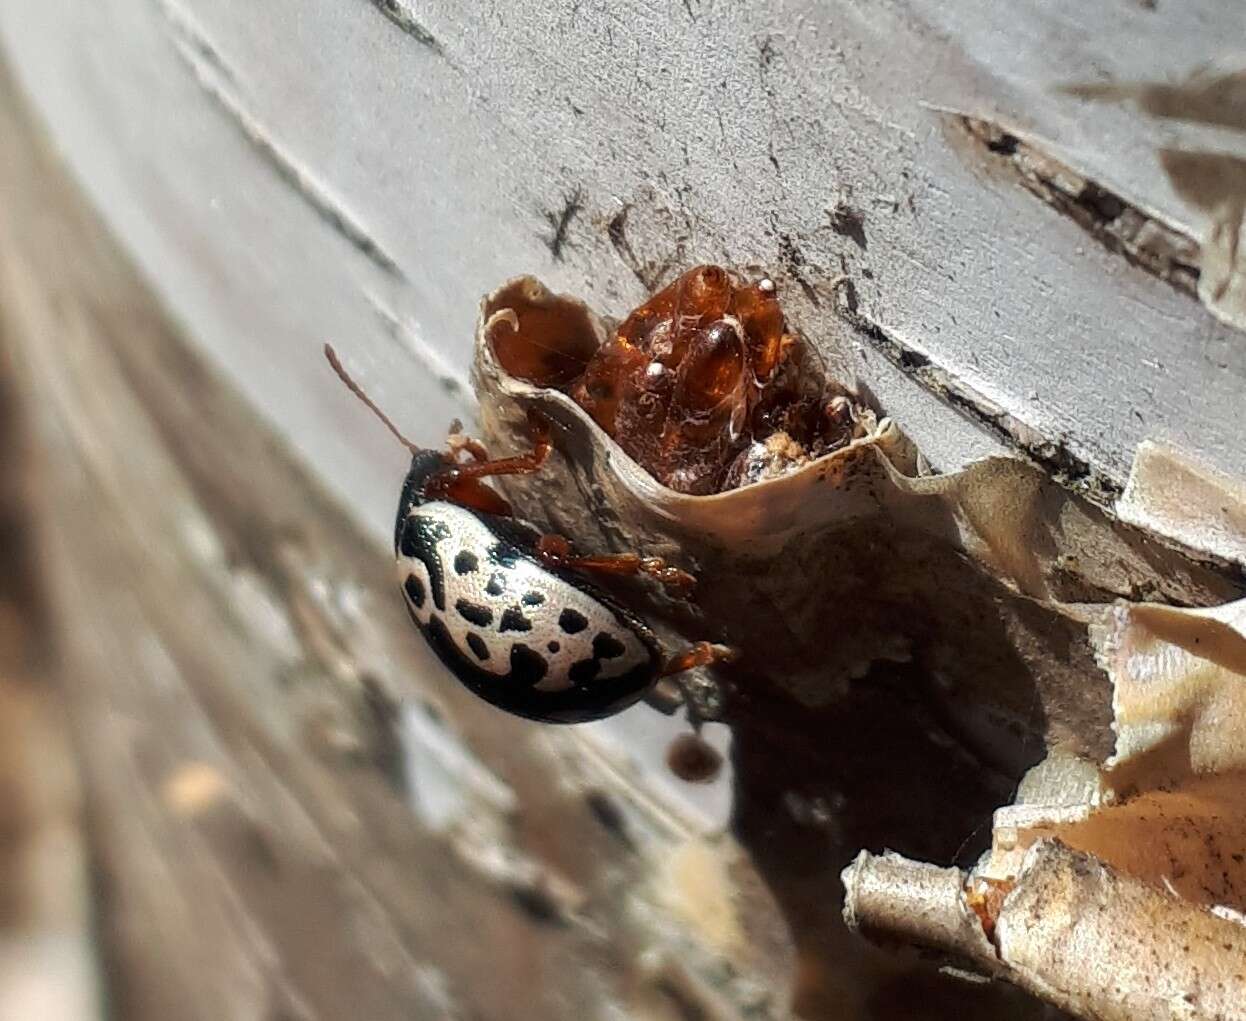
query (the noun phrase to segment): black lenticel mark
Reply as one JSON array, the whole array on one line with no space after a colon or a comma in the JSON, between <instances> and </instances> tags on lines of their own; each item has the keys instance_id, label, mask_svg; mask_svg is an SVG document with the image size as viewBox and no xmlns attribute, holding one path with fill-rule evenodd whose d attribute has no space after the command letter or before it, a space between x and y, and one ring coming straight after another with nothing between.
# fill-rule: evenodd
<instances>
[{"instance_id":1,"label":"black lenticel mark","mask_svg":"<svg viewBox=\"0 0 1246 1021\"><path fill-rule=\"evenodd\" d=\"M506 590L506 585L504 575L500 572L494 572L491 576L486 586L485 590L489 595L496 596L502 595Z\"/></svg>"},{"instance_id":2,"label":"black lenticel mark","mask_svg":"<svg viewBox=\"0 0 1246 1021\"><path fill-rule=\"evenodd\" d=\"M467 550L461 550L456 556L454 562L454 567L457 574L462 575L474 572L478 566L478 559L475 554Z\"/></svg>"},{"instance_id":3,"label":"black lenticel mark","mask_svg":"<svg viewBox=\"0 0 1246 1021\"><path fill-rule=\"evenodd\" d=\"M580 684L590 681L597 676L601 668L600 662L595 659L588 659L575 662L568 671L568 675L574 683Z\"/></svg>"},{"instance_id":4,"label":"black lenticel mark","mask_svg":"<svg viewBox=\"0 0 1246 1021\"><path fill-rule=\"evenodd\" d=\"M466 640L468 645L477 658L483 661L489 658L489 651L484 641L476 633L467 633Z\"/></svg>"},{"instance_id":5,"label":"black lenticel mark","mask_svg":"<svg viewBox=\"0 0 1246 1021\"><path fill-rule=\"evenodd\" d=\"M561 647L559 641L549 641L547 644L547 649L551 654L559 652Z\"/></svg>"},{"instance_id":6,"label":"black lenticel mark","mask_svg":"<svg viewBox=\"0 0 1246 1021\"><path fill-rule=\"evenodd\" d=\"M404 588L407 595L412 604L417 608L422 608L424 604L426 596L424 585L416 575L411 574L405 579Z\"/></svg>"},{"instance_id":7,"label":"black lenticel mark","mask_svg":"<svg viewBox=\"0 0 1246 1021\"><path fill-rule=\"evenodd\" d=\"M548 666L544 658L537 652L522 643L513 643L510 654L511 681L528 686L533 685L540 681L547 672Z\"/></svg>"},{"instance_id":8,"label":"black lenticel mark","mask_svg":"<svg viewBox=\"0 0 1246 1021\"><path fill-rule=\"evenodd\" d=\"M485 627L491 624L493 617L492 611L488 608L464 599L458 599L455 604L455 608L460 615L474 625L481 627Z\"/></svg>"},{"instance_id":9,"label":"black lenticel mark","mask_svg":"<svg viewBox=\"0 0 1246 1021\"><path fill-rule=\"evenodd\" d=\"M503 612L500 622L499 631L503 633L508 631L523 632L532 630L532 622L516 607L509 607Z\"/></svg>"},{"instance_id":10,"label":"black lenticel mark","mask_svg":"<svg viewBox=\"0 0 1246 1021\"><path fill-rule=\"evenodd\" d=\"M594 638L592 647L594 656L600 659L608 659L620 656L625 652L625 646L614 637L604 632L600 632Z\"/></svg>"},{"instance_id":11,"label":"black lenticel mark","mask_svg":"<svg viewBox=\"0 0 1246 1021\"><path fill-rule=\"evenodd\" d=\"M558 624L566 634L575 634L581 632L588 626L588 622L584 615L573 609L567 608L560 613Z\"/></svg>"},{"instance_id":12,"label":"black lenticel mark","mask_svg":"<svg viewBox=\"0 0 1246 1021\"><path fill-rule=\"evenodd\" d=\"M521 602L527 606L538 606L544 603L546 598L543 593L532 591L523 595Z\"/></svg>"}]
</instances>

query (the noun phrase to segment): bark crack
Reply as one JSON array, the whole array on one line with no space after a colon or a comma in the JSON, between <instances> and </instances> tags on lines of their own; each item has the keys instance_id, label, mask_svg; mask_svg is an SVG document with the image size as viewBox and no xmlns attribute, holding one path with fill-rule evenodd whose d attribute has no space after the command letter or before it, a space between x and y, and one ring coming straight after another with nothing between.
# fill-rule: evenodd
<instances>
[{"instance_id":1,"label":"bark crack","mask_svg":"<svg viewBox=\"0 0 1246 1021\"><path fill-rule=\"evenodd\" d=\"M440 41L417 19L407 3L402 0L368 0L372 5L393 24L418 43L443 58L447 55Z\"/></svg>"},{"instance_id":2,"label":"bark crack","mask_svg":"<svg viewBox=\"0 0 1246 1021\"><path fill-rule=\"evenodd\" d=\"M1053 479L1105 508L1111 508L1122 491L1121 485L1072 451L1064 440L1049 437L1014 415L955 375L952 371L932 361L928 355L905 342L859 311L850 290L841 300L839 314L869 347L882 355L903 373L943 400L975 424L998 438L1005 444L1044 468Z\"/></svg>"},{"instance_id":3,"label":"bark crack","mask_svg":"<svg viewBox=\"0 0 1246 1021\"><path fill-rule=\"evenodd\" d=\"M1123 256L1128 262L1196 299L1198 294L1200 247L1196 240L1149 215L1114 192L1059 161L995 123L962 115L959 120L972 139L994 157L993 163L1004 168L1021 186L1077 225L1110 252Z\"/></svg>"},{"instance_id":4,"label":"bark crack","mask_svg":"<svg viewBox=\"0 0 1246 1021\"><path fill-rule=\"evenodd\" d=\"M198 45L174 29L174 46L178 55L191 71L199 85L256 153L272 170L322 221L369 261L389 277L406 279L394 258L352 212L348 210L330 189L274 138L269 128L246 109L226 82L228 75L220 73L219 54L215 61L204 57Z\"/></svg>"}]
</instances>

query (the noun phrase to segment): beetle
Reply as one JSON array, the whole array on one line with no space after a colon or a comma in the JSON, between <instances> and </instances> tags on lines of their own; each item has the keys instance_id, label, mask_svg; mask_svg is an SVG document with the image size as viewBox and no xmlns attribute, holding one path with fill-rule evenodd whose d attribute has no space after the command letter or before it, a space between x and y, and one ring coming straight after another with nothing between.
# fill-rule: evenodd
<instances>
[{"instance_id":1,"label":"beetle","mask_svg":"<svg viewBox=\"0 0 1246 1021\"><path fill-rule=\"evenodd\" d=\"M395 525L394 550L403 596L413 622L447 668L474 694L512 714L546 723L580 723L613 715L640 700L660 679L733 658L730 648L702 641L667 659L650 626L590 583L585 574L647 575L674 590L686 592L694 582L692 576L658 558L633 554L576 556L566 538L542 533L515 518L508 501L484 482L486 477L537 473L552 450L548 421L533 412L528 416L535 444L528 453L492 461L481 443L453 433L448 453L411 444L347 372L328 343L323 352L340 380L413 455L402 489Z\"/></svg>"}]
</instances>

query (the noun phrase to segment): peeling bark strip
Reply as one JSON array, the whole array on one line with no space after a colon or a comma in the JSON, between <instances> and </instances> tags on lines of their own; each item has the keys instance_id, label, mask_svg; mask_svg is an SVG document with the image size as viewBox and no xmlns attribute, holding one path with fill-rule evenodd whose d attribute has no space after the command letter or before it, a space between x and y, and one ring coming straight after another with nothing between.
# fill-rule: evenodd
<instances>
[{"instance_id":1,"label":"peeling bark strip","mask_svg":"<svg viewBox=\"0 0 1246 1021\"><path fill-rule=\"evenodd\" d=\"M438 55L445 58L445 51L441 44L432 33L417 20L407 4L399 0L369 0L369 2L391 22L409 36Z\"/></svg>"},{"instance_id":2,"label":"peeling bark strip","mask_svg":"<svg viewBox=\"0 0 1246 1021\"><path fill-rule=\"evenodd\" d=\"M1066 217L1070 218L1105 248L1181 291L1197 298L1199 275L1199 245L1196 240L1154 219L1124 199L991 122L964 116L958 119L971 136L1006 166L1024 188Z\"/></svg>"},{"instance_id":3,"label":"peeling bark strip","mask_svg":"<svg viewBox=\"0 0 1246 1021\"><path fill-rule=\"evenodd\" d=\"M1100 1021L1213 1021L1242 1017L1241 1006L1246 998L1246 973L1238 964L1246 953L1246 927L1051 839L1033 846L1003 898L978 910L973 906L965 873L909 860L895 854L873 855L863 851L843 873L846 923L877 943L919 946L983 975L1006 979L1078 1017ZM989 935L983 924L993 922Z\"/></svg>"},{"instance_id":4,"label":"peeling bark strip","mask_svg":"<svg viewBox=\"0 0 1246 1021\"><path fill-rule=\"evenodd\" d=\"M175 30L174 44L177 54L190 69L199 85L221 110L236 129L285 184L315 212L317 216L361 254L386 274L397 279L406 279L396 261L371 234L310 171L275 141L267 127L246 110L236 96L220 82L214 72L218 64L203 58L197 45Z\"/></svg>"},{"instance_id":5,"label":"peeling bark strip","mask_svg":"<svg viewBox=\"0 0 1246 1021\"><path fill-rule=\"evenodd\" d=\"M915 349L857 310L854 293L849 289L841 300L840 316L854 328L862 339L899 369L974 422L1047 470L1054 479L1105 508L1110 508L1121 493L1121 486L1068 449L1063 442L1045 436L1001 407L946 369L932 362L928 355Z\"/></svg>"}]
</instances>

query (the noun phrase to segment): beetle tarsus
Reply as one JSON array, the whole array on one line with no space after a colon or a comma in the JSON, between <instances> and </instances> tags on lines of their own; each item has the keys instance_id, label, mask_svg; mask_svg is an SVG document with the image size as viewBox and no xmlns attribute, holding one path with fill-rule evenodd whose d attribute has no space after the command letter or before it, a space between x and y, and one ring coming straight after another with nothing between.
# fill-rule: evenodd
<instances>
[{"instance_id":1,"label":"beetle tarsus","mask_svg":"<svg viewBox=\"0 0 1246 1021\"><path fill-rule=\"evenodd\" d=\"M536 552L547 564L572 569L618 576L633 576L642 574L653 578L667 588L686 596L695 584L694 576L679 568L670 565L660 557L643 557L633 553L578 556L573 553L570 542L560 535L548 534L540 537L536 544Z\"/></svg>"},{"instance_id":2,"label":"beetle tarsus","mask_svg":"<svg viewBox=\"0 0 1246 1021\"><path fill-rule=\"evenodd\" d=\"M731 662L737 658L738 654L735 650L729 647L700 640L683 651L669 658L658 676L662 678L669 677L699 667Z\"/></svg>"},{"instance_id":3,"label":"beetle tarsus","mask_svg":"<svg viewBox=\"0 0 1246 1021\"><path fill-rule=\"evenodd\" d=\"M481 442L471 437L458 433L451 433L448 438L448 448L456 463L462 463L459 456L460 452L466 453L476 464L488 463L489 459L486 447Z\"/></svg>"},{"instance_id":4,"label":"beetle tarsus","mask_svg":"<svg viewBox=\"0 0 1246 1021\"><path fill-rule=\"evenodd\" d=\"M465 437L458 441L475 459L475 463L457 464L429 480L426 492L431 499L447 499L453 493L461 489L460 483L504 475L521 475L532 474L540 470L552 450L549 423L535 412L529 412L529 421L532 427L534 444L532 450L524 454L489 461L484 446L475 441ZM456 441L452 439L452 451Z\"/></svg>"}]
</instances>

